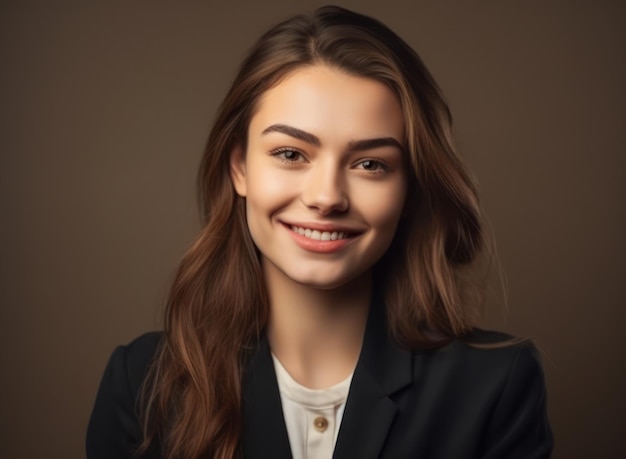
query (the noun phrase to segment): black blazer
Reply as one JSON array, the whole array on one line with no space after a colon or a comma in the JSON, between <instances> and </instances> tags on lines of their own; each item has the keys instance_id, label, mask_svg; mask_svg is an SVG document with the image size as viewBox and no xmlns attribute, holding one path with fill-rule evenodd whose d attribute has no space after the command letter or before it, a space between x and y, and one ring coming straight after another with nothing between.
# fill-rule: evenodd
<instances>
[{"instance_id":1,"label":"black blazer","mask_svg":"<svg viewBox=\"0 0 626 459\"><path fill-rule=\"evenodd\" d=\"M333 457L348 459L386 458L391 459L416 458L424 459L505 458L550 458L553 440L546 413L546 394L542 370L534 347L529 343L494 349L478 349L458 340L436 351L409 351L398 348L388 339L384 315L376 308L371 309L362 350L352 381ZM87 431L87 455L89 459L131 458L133 450L141 440L141 431L135 409L138 391L162 335L154 331L140 337L128 345L119 347L112 354L101 383ZM272 359L267 341L263 339L251 361L244 382L242 450L245 458L282 459L291 456ZM491 343L509 339L505 334L476 330L471 338L472 342ZM141 459L160 458L159 446Z\"/></svg>"}]
</instances>

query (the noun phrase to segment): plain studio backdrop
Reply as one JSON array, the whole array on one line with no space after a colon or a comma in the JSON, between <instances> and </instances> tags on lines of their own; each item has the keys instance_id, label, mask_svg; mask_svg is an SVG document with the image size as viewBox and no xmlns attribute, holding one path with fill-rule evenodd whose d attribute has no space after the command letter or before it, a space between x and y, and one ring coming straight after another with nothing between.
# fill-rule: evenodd
<instances>
[{"instance_id":1,"label":"plain studio backdrop","mask_svg":"<svg viewBox=\"0 0 626 459\"><path fill-rule=\"evenodd\" d=\"M87 421L106 361L114 347L161 325L160 316L174 269L198 228L194 190L196 171L213 117L245 51L266 28L294 13L312 10L323 2L278 0L269 2L87 2L3 1L0 6L0 203L1 207L0 306L0 456L4 458L81 458ZM532 338L542 350L549 395L549 411L556 442L555 458L625 458L625 316L624 305L626 133L625 83L626 3L619 1L500 2L496 1L399 2L345 1L338 4L379 18L410 43L420 54L440 84L453 110L460 149L479 181L483 205L497 239L500 261L507 280L508 312L497 312L503 301L491 299L487 325Z\"/></svg>"}]
</instances>

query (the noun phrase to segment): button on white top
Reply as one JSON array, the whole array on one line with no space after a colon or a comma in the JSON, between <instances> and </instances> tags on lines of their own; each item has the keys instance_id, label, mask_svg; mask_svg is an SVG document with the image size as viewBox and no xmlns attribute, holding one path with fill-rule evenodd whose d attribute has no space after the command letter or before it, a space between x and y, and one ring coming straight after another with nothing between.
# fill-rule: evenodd
<instances>
[{"instance_id":1,"label":"button on white top","mask_svg":"<svg viewBox=\"0 0 626 459\"><path fill-rule=\"evenodd\" d=\"M322 416L320 416L314 419L314 426L318 431L324 433L327 429L329 424L327 419Z\"/></svg>"}]
</instances>

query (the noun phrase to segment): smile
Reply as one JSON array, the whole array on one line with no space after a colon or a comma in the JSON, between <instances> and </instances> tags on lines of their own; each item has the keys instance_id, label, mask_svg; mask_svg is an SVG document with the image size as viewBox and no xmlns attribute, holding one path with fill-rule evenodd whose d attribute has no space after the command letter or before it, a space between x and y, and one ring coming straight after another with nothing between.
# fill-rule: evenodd
<instances>
[{"instance_id":1,"label":"smile","mask_svg":"<svg viewBox=\"0 0 626 459\"><path fill-rule=\"evenodd\" d=\"M296 224L282 222L283 227L287 230L293 241L301 248L309 252L313 252L323 254L329 254L339 252L359 239L359 236L364 232L352 230L342 227L332 226L328 224L314 224L313 227L301 226L303 223Z\"/></svg>"},{"instance_id":2,"label":"smile","mask_svg":"<svg viewBox=\"0 0 626 459\"><path fill-rule=\"evenodd\" d=\"M322 231L308 228L300 227L293 225L291 227L292 231L306 237L314 240L325 241L332 241L346 239L349 237L349 233L341 231Z\"/></svg>"}]
</instances>

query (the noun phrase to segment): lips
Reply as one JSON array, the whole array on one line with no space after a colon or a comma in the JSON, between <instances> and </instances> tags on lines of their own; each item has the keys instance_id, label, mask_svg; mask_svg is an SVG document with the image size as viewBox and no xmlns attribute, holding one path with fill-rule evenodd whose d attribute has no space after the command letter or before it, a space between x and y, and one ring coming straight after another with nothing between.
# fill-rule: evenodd
<instances>
[{"instance_id":1,"label":"lips","mask_svg":"<svg viewBox=\"0 0 626 459\"><path fill-rule=\"evenodd\" d=\"M343 231L322 231L315 229L291 225L291 230L294 232L311 239L316 240L326 241L346 239L350 237L350 233Z\"/></svg>"},{"instance_id":2,"label":"lips","mask_svg":"<svg viewBox=\"0 0 626 459\"><path fill-rule=\"evenodd\" d=\"M311 252L324 253L333 253L339 251L356 240L359 235L363 233L362 231L327 223L293 223L281 222L297 245L303 249Z\"/></svg>"}]
</instances>

